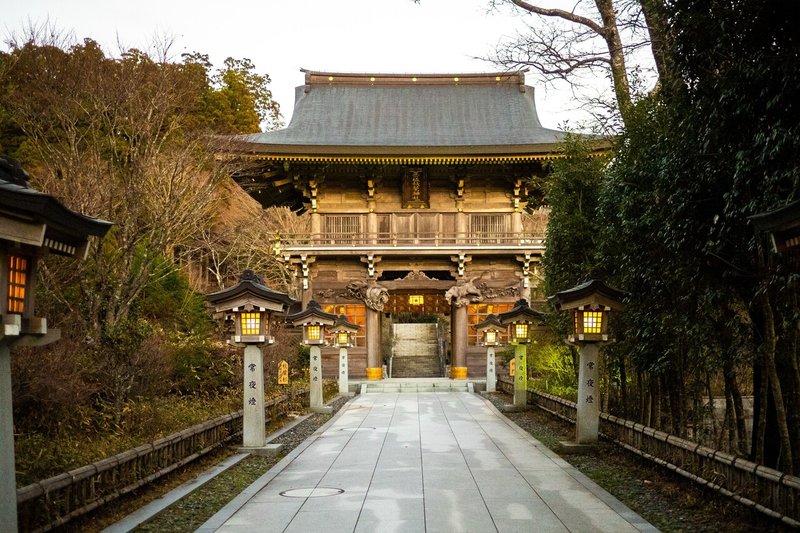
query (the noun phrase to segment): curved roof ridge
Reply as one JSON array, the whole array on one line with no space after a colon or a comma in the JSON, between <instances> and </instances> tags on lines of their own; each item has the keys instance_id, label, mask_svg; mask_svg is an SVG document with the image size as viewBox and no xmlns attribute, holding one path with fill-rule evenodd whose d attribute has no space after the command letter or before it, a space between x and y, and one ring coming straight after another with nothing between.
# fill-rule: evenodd
<instances>
[{"instance_id":1,"label":"curved roof ridge","mask_svg":"<svg viewBox=\"0 0 800 533\"><path fill-rule=\"evenodd\" d=\"M335 85L362 85L367 86L390 85L488 85L509 84L524 87L526 70L494 72L463 72L441 73L425 73L409 72L405 73L345 72L319 71L300 69L305 75L305 83L308 87L320 85L328 86Z\"/></svg>"}]
</instances>

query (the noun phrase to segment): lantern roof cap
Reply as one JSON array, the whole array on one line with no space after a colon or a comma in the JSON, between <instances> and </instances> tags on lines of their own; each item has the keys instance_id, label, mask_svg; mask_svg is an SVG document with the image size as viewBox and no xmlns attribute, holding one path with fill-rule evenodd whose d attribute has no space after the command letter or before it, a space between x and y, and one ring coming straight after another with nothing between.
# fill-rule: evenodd
<instances>
[{"instance_id":1,"label":"lantern roof cap","mask_svg":"<svg viewBox=\"0 0 800 533\"><path fill-rule=\"evenodd\" d=\"M502 325L518 322L526 322L530 323L537 322L541 322L545 314L530 307L526 299L521 299L516 302L514 307L510 310L504 313L500 313L498 316L499 320Z\"/></svg>"},{"instance_id":2,"label":"lantern roof cap","mask_svg":"<svg viewBox=\"0 0 800 533\"><path fill-rule=\"evenodd\" d=\"M779 230L783 230L796 227L800 224L800 200L796 200L779 208L749 216L748 218L753 224L756 230L769 232Z\"/></svg>"},{"instance_id":3,"label":"lantern roof cap","mask_svg":"<svg viewBox=\"0 0 800 533\"><path fill-rule=\"evenodd\" d=\"M603 280L594 278L569 289L558 292L547 299L549 300L557 310L565 310L574 309L584 306L596 307L601 305L616 310L622 310L625 306L623 302L626 293L606 284Z\"/></svg>"},{"instance_id":4,"label":"lantern roof cap","mask_svg":"<svg viewBox=\"0 0 800 533\"><path fill-rule=\"evenodd\" d=\"M494 314L489 314L485 320L472 326L476 331L483 331L491 329L499 329L505 326L499 319L498 315Z\"/></svg>"},{"instance_id":5,"label":"lantern roof cap","mask_svg":"<svg viewBox=\"0 0 800 533\"><path fill-rule=\"evenodd\" d=\"M218 311L225 309L228 304L235 307L234 302L240 302L244 297L253 305L258 305L260 300L273 305L269 307L278 306L283 313L296 301L287 294L270 289L264 283L262 278L250 270L245 270L242 274L238 283L232 287L207 295L206 299L212 304L216 306Z\"/></svg>"},{"instance_id":6,"label":"lantern roof cap","mask_svg":"<svg viewBox=\"0 0 800 533\"><path fill-rule=\"evenodd\" d=\"M30 237L16 241L48 248L57 254L74 256L83 247L90 236L103 237L112 226L111 222L91 217L70 209L52 195L30 188L28 174L15 159L0 157L0 221L7 219L9 224L23 224L31 227L36 226L42 229L36 233L38 238L32 241Z\"/></svg>"},{"instance_id":7,"label":"lantern roof cap","mask_svg":"<svg viewBox=\"0 0 800 533\"><path fill-rule=\"evenodd\" d=\"M331 328L334 332L339 331L346 331L349 333L355 333L360 330L360 326L356 324L350 322L346 319L345 315L339 315L336 319Z\"/></svg>"},{"instance_id":8,"label":"lantern roof cap","mask_svg":"<svg viewBox=\"0 0 800 533\"><path fill-rule=\"evenodd\" d=\"M286 316L287 321L291 322L293 326L301 325L311 323L317 323L321 325L332 326L337 319L337 315L323 311L319 303L315 300L310 300L307 305L305 310Z\"/></svg>"}]
</instances>

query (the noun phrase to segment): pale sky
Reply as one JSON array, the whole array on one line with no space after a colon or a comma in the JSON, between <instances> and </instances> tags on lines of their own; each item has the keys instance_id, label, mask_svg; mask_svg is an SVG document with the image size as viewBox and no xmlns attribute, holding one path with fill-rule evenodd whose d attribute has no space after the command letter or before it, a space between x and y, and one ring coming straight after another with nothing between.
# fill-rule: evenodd
<instances>
[{"instance_id":1,"label":"pale sky","mask_svg":"<svg viewBox=\"0 0 800 533\"><path fill-rule=\"evenodd\" d=\"M407 0L230 0L226 2L198 0L0 0L3 21L0 27L5 41L32 23L40 25L47 21L60 30L72 31L78 40L88 36L99 42L108 53L117 54L119 46L145 48L158 36L169 36L175 39L174 56L179 61L181 53L196 51L208 54L215 66L220 66L226 57L251 58L259 73L270 75L273 95L280 105L287 125L294 105L294 87L304 84L300 68L326 71L397 73L420 73L493 72L499 69L490 63L472 58L490 55L497 43L520 27L521 16L509 10L488 13L488 0L422 0L419 5ZM534 86L540 118L545 127L560 128L566 120L574 127L589 116L577 109L578 104L566 88L545 88L528 76L528 84ZM570 9L573 2L551 0L551 4Z\"/></svg>"}]
</instances>

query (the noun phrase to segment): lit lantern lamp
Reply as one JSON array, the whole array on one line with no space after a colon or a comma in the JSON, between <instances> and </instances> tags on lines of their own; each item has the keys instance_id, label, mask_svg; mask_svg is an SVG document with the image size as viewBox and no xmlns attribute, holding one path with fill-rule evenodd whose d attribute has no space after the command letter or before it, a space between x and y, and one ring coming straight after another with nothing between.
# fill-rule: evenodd
<instances>
[{"instance_id":1,"label":"lit lantern lamp","mask_svg":"<svg viewBox=\"0 0 800 533\"><path fill-rule=\"evenodd\" d=\"M249 449L257 449L265 447L264 375L262 346L272 344L274 340L270 333L271 316L275 313L285 314L295 301L286 294L268 288L260 277L250 270L245 270L237 284L227 289L207 295L207 300L213 309L215 318L232 319L234 328L229 343L236 345L244 345L243 398L244 417L243 422L243 447Z\"/></svg>"},{"instance_id":2,"label":"lit lantern lamp","mask_svg":"<svg viewBox=\"0 0 800 533\"><path fill-rule=\"evenodd\" d=\"M112 223L89 217L69 209L52 196L29 188L29 175L13 160L0 157L0 523L11 532L17 531L17 505L12 408L10 350L11 346L42 346L58 340L61 336L58 329L48 327L46 318L34 316L35 308L34 295L37 263L44 255L52 254L81 259L86 257L89 242L92 237L102 238L111 227Z\"/></svg>"},{"instance_id":3,"label":"lit lantern lamp","mask_svg":"<svg viewBox=\"0 0 800 533\"><path fill-rule=\"evenodd\" d=\"M494 392L496 389L496 370L495 347L499 345L500 333L508 328L502 325L497 315L489 314L484 321L473 326L478 333L482 335L482 344L487 347L486 372L486 392Z\"/></svg>"},{"instance_id":4,"label":"lit lantern lamp","mask_svg":"<svg viewBox=\"0 0 800 533\"><path fill-rule=\"evenodd\" d=\"M340 315L335 321L331 328L334 335L334 346L341 348L346 348L353 345L353 339L355 335L359 330L360 326L349 322L344 315Z\"/></svg>"},{"instance_id":5,"label":"lit lantern lamp","mask_svg":"<svg viewBox=\"0 0 800 533\"><path fill-rule=\"evenodd\" d=\"M508 328L501 323L497 315L490 313L484 321L473 326L478 333L482 335L482 342L484 346L491 347L499 346L500 336L501 332L506 331Z\"/></svg>"},{"instance_id":6,"label":"lit lantern lamp","mask_svg":"<svg viewBox=\"0 0 800 533\"><path fill-rule=\"evenodd\" d=\"M573 311L573 330L567 341L576 344L609 341L608 325L610 312L624 310L623 296L622 292L609 286L600 280L594 279L569 289L557 293L549 299L557 310Z\"/></svg>"},{"instance_id":7,"label":"lit lantern lamp","mask_svg":"<svg viewBox=\"0 0 800 533\"><path fill-rule=\"evenodd\" d=\"M315 300L311 300L308 304L306 309L297 313L287 316L287 320L294 326L303 326L303 344L314 346L320 346L325 344L326 326L332 326L337 319L336 315L330 313L324 312L320 306Z\"/></svg>"},{"instance_id":8,"label":"lit lantern lamp","mask_svg":"<svg viewBox=\"0 0 800 533\"><path fill-rule=\"evenodd\" d=\"M601 280L593 279L570 289L559 292L549 298L556 310L573 311L573 330L566 342L580 346L580 357L578 383L578 396L576 422L576 443L581 444L594 443L598 441L600 394L597 385L600 381L597 377L599 344L609 341L608 322L610 312L624 310L622 292L607 285Z\"/></svg>"},{"instance_id":9,"label":"lit lantern lamp","mask_svg":"<svg viewBox=\"0 0 800 533\"><path fill-rule=\"evenodd\" d=\"M510 331L511 343L516 345L523 344L527 344L531 339L532 326L541 324L544 316L542 312L533 309L529 307L527 300L521 299L516 302L515 307L508 311L499 315L499 320L502 325L510 325Z\"/></svg>"},{"instance_id":10,"label":"lit lantern lamp","mask_svg":"<svg viewBox=\"0 0 800 533\"><path fill-rule=\"evenodd\" d=\"M333 326L337 319L336 315L324 312L316 300L310 300L305 310L287 316L287 321L296 327L301 325L303 329L303 344L310 346L309 362L310 378L310 410L314 412L330 412L331 408L323 406L322 383L322 360L320 347L325 343L326 327Z\"/></svg>"},{"instance_id":11,"label":"lit lantern lamp","mask_svg":"<svg viewBox=\"0 0 800 533\"><path fill-rule=\"evenodd\" d=\"M230 339L232 344L270 344L274 342L274 338L270 334L270 318L272 313L285 313L294 300L284 293L267 288L262 279L252 271L246 270L242 273L239 283L227 289L207 295L207 300L213 308L215 318L233 318L234 332Z\"/></svg>"},{"instance_id":12,"label":"lit lantern lamp","mask_svg":"<svg viewBox=\"0 0 800 533\"><path fill-rule=\"evenodd\" d=\"M353 345L353 338L360 328L358 325L348 322L344 315L340 315L332 325L331 330L334 336L334 345L339 348L339 367L338 376L339 390L340 394L350 395L349 386L349 372L348 365L347 348Z\"/></svg>"},{"instance_id":13,"label":"lit lantern lamp","mask_svg":"<svg viewBox=\"0 0 800 533\"><path fill-rule=\"evenodd\" d=\"M514 362L515 366L514 387L514 407L523 408L527 405L527 352L526 345L531 341L531 333L534 327L542 324L544 313L530 308L526 299L520 299L516 303L513 309L499 315L499 322L510 327L511 344L516 345Z\"/></svg>"}]
</instances>

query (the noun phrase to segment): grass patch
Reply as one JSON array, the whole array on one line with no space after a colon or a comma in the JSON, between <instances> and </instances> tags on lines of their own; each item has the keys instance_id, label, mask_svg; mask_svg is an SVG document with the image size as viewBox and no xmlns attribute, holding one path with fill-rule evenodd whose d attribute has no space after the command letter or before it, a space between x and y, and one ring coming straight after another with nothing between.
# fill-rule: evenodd
<instances>
[{"instance_id":1,"label":"grass patch","mask_svg":"<svg viewBox=\"0 0 800 533\"><path fill-rule=\"evenodd\" d=\"M251 455L220 474L201 487L186 496L134 530L138 532L159 532L168 531L173 532L194 531L218 511L279 461L281 457L264 457Z\"/></svg>"}]
</instances>

